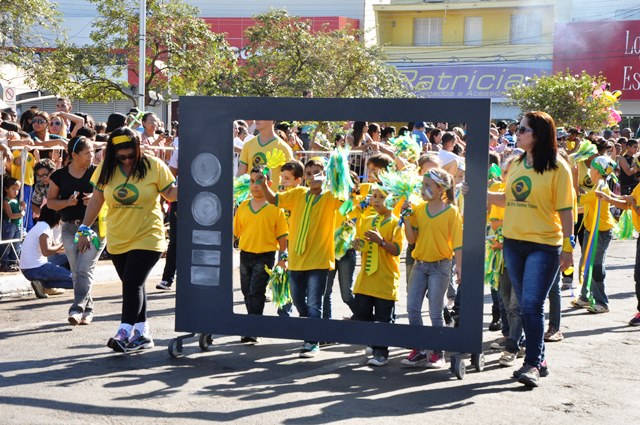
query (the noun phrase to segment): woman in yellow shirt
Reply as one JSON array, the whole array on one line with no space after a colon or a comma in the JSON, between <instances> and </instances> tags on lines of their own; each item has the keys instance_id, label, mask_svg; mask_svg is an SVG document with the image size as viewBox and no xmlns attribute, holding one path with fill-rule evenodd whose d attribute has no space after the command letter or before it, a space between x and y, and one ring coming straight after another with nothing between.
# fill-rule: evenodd
<instances>
[{"instance_id":1,"label":"woman in yellow shirt","mask_svg":"<svg viewBox=\"0 0 640 425\"><path fill-rule=\"evenodd\" d=\"M125 126L113 131L108 139L104 160L95 171L91 179L94 190L86 210L82 225L78 228L79 250L85 251L95 235L89 227L96 219L103 204L107 203L107 239L108 249L115 267L122 282L123 294L123 304L121 322L115 336L109 339L107 346L115 351L127 352L154 347L147 320L147 302L145 282L151 270L166 247L163 213L159 202L160 194L170 202L177 201L177 188L175 178L165 163L157 158L143 153L140 148L140 136Z\"/></svg>"},{"instance_id":2,"label":"woman in yellow shirt","mask_svg":"<svg viewBox=\"0 0 640 425\"><path fill-rule=\"evenodd\" d=\"M526 354L523 367L514 372L514 377L527 386L534 387L538 386L540 376L546 376L548 371L544 354L544 304L559 268L563 270L572 265L573 235L573 207L571 171L566 163L558 159L555 124L552 117L543 112L528 112L522 119L517 131L517 145L526 152L511 164L504 193L489 192L489 201L495 205L505 207L503 226L505 264L520 306L526 340Z\"/></svg>"}]
</instances>

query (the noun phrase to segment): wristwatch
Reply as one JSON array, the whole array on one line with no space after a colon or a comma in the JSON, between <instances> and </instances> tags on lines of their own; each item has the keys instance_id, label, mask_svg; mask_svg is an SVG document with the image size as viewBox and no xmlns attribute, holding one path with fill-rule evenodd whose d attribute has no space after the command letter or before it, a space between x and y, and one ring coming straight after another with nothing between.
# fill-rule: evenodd
<instances>
[{"instance_id":1,"label":"wristwatch","mask_svg":"<svg viewBox=\"0 0 640 425\"><path fill-rule=\"evenodd\" d=\"M380 246L384 247L386 244L386 242L383 238L381 242L380 241Z\"/></svg>"}]
</instances>

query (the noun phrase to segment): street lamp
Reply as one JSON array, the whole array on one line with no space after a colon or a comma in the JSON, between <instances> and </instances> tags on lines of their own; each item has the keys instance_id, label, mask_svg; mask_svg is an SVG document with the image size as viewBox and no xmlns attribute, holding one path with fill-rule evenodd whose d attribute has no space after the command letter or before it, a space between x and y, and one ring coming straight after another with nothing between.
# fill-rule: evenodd
<instances>
[{"instance_id":1,"label":"street lamp","mask_svg":"<svg viewBox=\"0 0 640 425\"><path fill-rule=\"evenodd\" d=\"M146 53L146 0L140 0L139 7L139 70L138 74L139 78L138 87L138 106L142 112L145 110L145 95Z\"/></svg>"}]
</instances>

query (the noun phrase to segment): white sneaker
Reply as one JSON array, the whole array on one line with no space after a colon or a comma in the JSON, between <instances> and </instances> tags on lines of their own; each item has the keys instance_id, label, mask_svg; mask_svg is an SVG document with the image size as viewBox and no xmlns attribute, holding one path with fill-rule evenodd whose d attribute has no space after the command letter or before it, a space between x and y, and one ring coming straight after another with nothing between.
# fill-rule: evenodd
<instances>
[{"instance_id":1,"label":"white sneaker","mask_svg":"<svg viewBox=\"0 0 640 425\"><path fill-rule=\"evenodd\" d=\"M367 364L370 365L380 367L380 366L384 366L388 364L388 359L385 357L380 355L372 358L368 360Z\"/></svg>"},{"instance_id":2,"label":"white sneaker","mask_svg":"<svg viewBox=\"0 0 640 425\"><path fill-rule=\"evenodd\" d=\"M509 367L514 366L517 360L517 353L511 353L507 351L503 351L499 361L500 366L507 367Z\"/></svg>"},{"instance_id":3,"label":"white sneaker","mask_svg":"<svg viewBox=\"0 0 640 425\"><path fill-rule=\"evenodd\" d=\"M425 365L426 368L431 369L438 369L445 368L446 366L446 362L444 356L441 354L432 353L429 358L429 359Z\"/></svg>"},{"instance_id":4,"label":"white sneaker","mask_svg":"<svg viewBox=\"0 0 640 425\"><path fill-rule=\"evenodd\" d=\"M75 326L80 324L82 319L82 314L80 313L70 313L68 317L68 321L71 325Z\"/></svg>"}]
</instances>

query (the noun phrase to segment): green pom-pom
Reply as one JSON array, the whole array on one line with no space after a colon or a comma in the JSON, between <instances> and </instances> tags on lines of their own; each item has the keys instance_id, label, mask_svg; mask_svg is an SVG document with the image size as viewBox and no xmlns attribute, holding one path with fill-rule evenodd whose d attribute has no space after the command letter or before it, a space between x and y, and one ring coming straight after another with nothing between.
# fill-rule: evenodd
<instances>
[{"instance_id":1,"label":"green pom-pom","mask_svg":"<svg viewBox=\"0 0 640 425\"><path fill-rule=\"evenodd\" d=\"M233 189L235 203L238 205L248 198L250 194L250 176L247 174L241 176L234 179L234 191Z\"/></svg>"}]
</instances>

